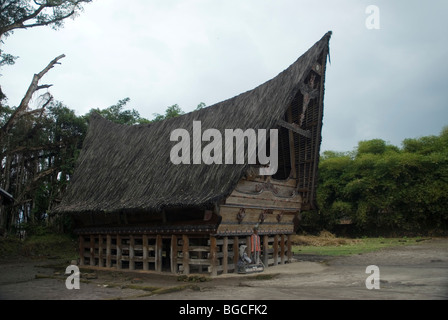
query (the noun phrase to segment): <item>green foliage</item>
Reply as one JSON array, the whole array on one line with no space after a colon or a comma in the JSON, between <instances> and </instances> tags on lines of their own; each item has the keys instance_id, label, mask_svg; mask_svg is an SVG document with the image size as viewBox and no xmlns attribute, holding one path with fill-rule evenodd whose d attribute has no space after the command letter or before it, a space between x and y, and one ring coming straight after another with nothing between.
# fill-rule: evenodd
<instances>
[{"instance_id":1,"label":"green foliage","mask_svg":"<svg viewBox=\"0 0 448 320\"><path fill-rule=\"evenodd\" d=\"M168 106L166 110L164 115L159 114L157 113L153 114L155 118L153 120L154 122L168 119L176 117L181 115L185 113L184 112L178 105L179 104L175 104L171 106Z\"/></svg>"},{"instance_id":2,"label":"green foliage","mask_svg":"<svg viewBox=\"0 0 448 320\"><path fill-rule=\"evenodd\" d=\"M411 230L415 232L421 232L432 229L446 229L448 225L448 131L445 127L439 136L433 136L404 140L402 149L389 145L382 140L378 139L360 142L353 158L344 153L325 152L321 158L319 171L318 200L320 208L320 222L323 227L331 227L340 219L350 218L360 229L389 229Z\"/></svg>"},{"instance_id":3,"label":"green foliage","mask_svg":"<svg viewBox=\"0 0 448 320\"><path fill-rule=\"evenodd\" d=\"M88 119L92 113L92 112L96 112L105 118L113 122L122 124L131 125L138 124L149 123L150 121L140 116L139 112L134 109L130 110L124 110L125 106L129 103L130 99L128 97L118 101L118 103L107 108L102 110L98 109L92 109L86 116Z\"/></svg>"},{"instance_id":4,"label":"green foliage","mask_svg":"<svg viewBox=\"0 0 448 320\"><path fill-rule=\"evenodd\" d=\"M44 0L40 1L26 0L10 0L0 2L0 37L7 36L16 29L23 29L41 26L50 26L55 29L62 27L65 19L70 17L74 17L82 9L81 5L84 3L91 2L91 0Z\"/></svg>"}]
</instances>

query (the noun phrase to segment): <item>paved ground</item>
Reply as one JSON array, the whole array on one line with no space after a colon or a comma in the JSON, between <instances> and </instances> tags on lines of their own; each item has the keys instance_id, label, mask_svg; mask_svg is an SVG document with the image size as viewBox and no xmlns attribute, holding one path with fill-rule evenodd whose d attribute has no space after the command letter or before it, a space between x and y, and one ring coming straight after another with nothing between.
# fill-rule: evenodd
<instances>
[{"instance_id":1,"label":"paved ground","mask_svg":"<svg viewBox=\"0 0 448 320\"><path fill-rule=\"evenodd\" d=\"M336 258L309 256L304 255L296 256L296 262L269 268L263 273L250 276L244 276L236 274L221 275L215 278L201 277L190 277L188 282L180 281L177 276L137 272L112 272L100 270L89 271L90 274L83 273L79 290L68 290L65 285L64 262L51 260L0 261L0 299L29 300L92 300L111 299L176 300L285 300L345 299L382 300L410 299L427 300L448 300L448 239L434 239L409 245L386 249L372 253ZM379 289L366 289L366 279L371 275L366 273L366 267L373 264L379 268Z\"/></svg>"}]
</instances>

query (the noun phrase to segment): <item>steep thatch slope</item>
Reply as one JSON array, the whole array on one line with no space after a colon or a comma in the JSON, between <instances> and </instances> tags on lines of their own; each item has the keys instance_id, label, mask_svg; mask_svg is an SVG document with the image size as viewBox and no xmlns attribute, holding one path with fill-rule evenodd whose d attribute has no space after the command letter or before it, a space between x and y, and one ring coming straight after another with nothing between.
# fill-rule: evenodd
<instances>
[{"instance_id":1,"label":"steep thatch slope","mask_svg":"<svg viewBox=\"0 0 448 320\"><path fill-rule=\"evenodd\" d=\"M201 121L203 131L209 128L219 129L224 134L224 129L244 129L274 128L299 90L299 85L320 56L327 53L331 32L329 32L293 64L276 77L252 90L204 109L175 118L147 125L128 126L112 123L96 115L92 116L88 133L73 178L62 202L55 212L111 212L121 210L158 210L168 207L204 205L212 203L228 195L248 168L248 165L198 165L173 165L170 160L170 150L176 143L170 141L170 134L174 129L181 128L188 130L192 137L192 124L196 119Z\"/></svg>"}]
</instances>

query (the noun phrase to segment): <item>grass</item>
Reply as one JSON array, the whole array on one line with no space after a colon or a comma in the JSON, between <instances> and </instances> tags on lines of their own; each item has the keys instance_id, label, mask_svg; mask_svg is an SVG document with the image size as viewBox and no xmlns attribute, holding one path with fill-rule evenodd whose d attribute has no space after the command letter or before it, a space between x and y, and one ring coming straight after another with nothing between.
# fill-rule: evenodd
<instances>
[{"instance_id":1,"label":"grass","mask_svg":"<svg viewBox=\"0 0 448 320\"><path fill-rule=\"evenodd\" d=\"M307 254L331 256L343 256L355 254L360 254L380 250L384 248L398 246L415 244L428 239L419 237L411 238L366 238L354 239L337 237L328 232L324 231L318 236L307 236L295 235L292 239L292 252L295 254Z\"/></svg>"},{"instance_id":2,"label":"grass","mask_svg":"<svg viewBox=\"0 0 448 320\"><path fill-rule=\"evenodd\" d=\"M28 237L23 241L13 237L7 238L0 238L0 258L28 257L42 257L58 259L65 259L69 260L77 258L77 240L68 235L51 233L45 233Z\"/></svg>"}]
</instances>

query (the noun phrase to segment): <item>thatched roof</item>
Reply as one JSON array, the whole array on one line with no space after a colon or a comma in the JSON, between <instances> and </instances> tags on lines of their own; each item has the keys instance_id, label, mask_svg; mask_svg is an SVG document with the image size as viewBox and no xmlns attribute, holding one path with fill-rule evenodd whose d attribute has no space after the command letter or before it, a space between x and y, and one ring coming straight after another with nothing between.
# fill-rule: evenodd
<instances>
[{"instance_id":1,"label":"thatched roof","mask_svg":"<svg viewBox=\"0 0 448 320\"><path fill-rule=\"evenodd\" d=\"M219 129L223 134L225 129L274 129L278 120L282 118L315 62L324 54L326 59L331 32L329 32L294 63L276 77L252 90L206 108L171 119L144 125L127 126L110 122L97 115L92 115L87 135L72 179L61 204L55 211L75 213L92 212L111 212L133 210L153 211L171 207L206 206L228 196L248 169L249 165L203 164L175 165L170 162L170 148L177 143L170 141L170 134L174 129L181 128L188 130L192 136L192 121L201 121L203 131L209 128Z\"/></svg>"}]
</instances>

